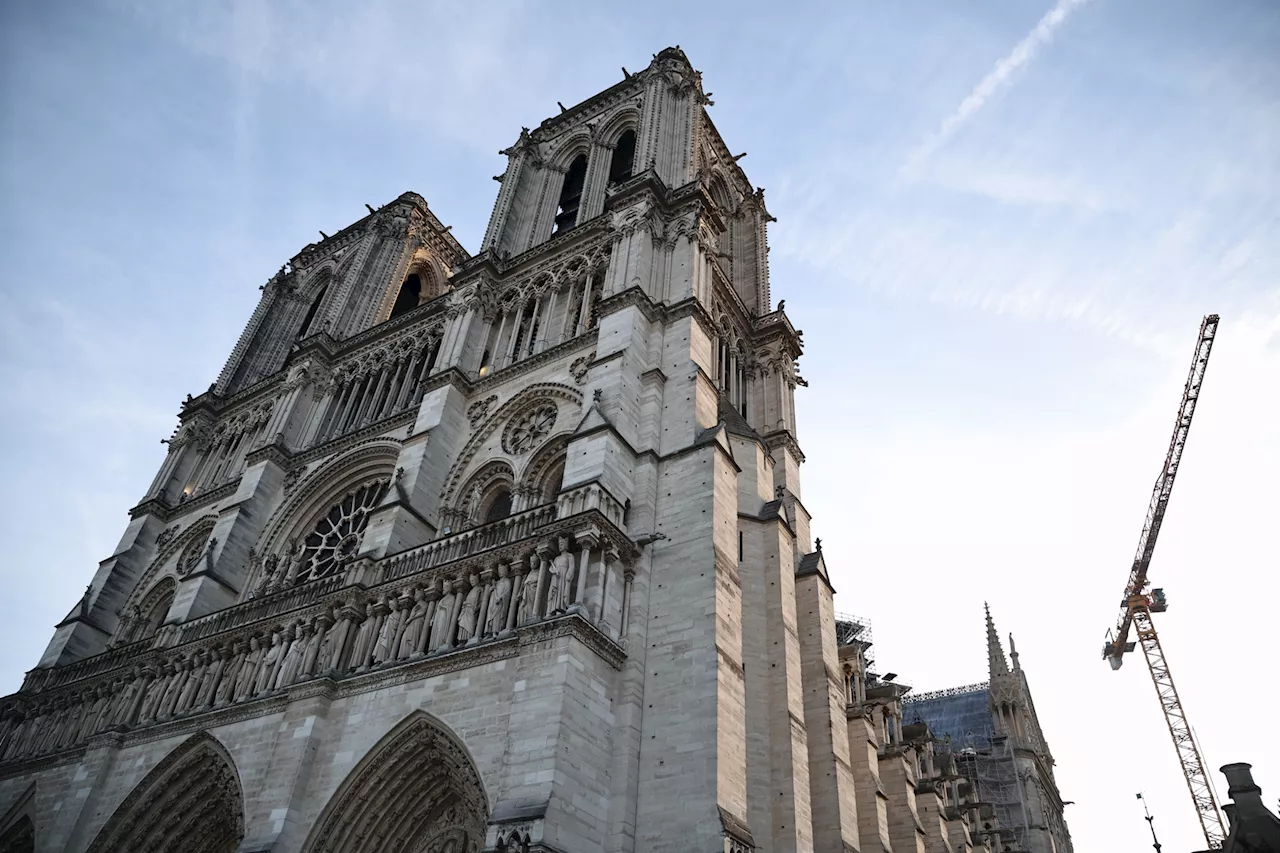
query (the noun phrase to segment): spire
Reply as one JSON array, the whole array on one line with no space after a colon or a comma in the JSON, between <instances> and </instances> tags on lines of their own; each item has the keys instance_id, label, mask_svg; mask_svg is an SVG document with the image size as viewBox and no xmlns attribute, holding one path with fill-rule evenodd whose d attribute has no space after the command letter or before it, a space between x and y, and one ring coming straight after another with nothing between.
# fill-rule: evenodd
<instances>
[{"instance_id":1,"label":"spire","mask_svg":"<svg viewBox=\"0 0 1280 853\"><path fill-rule=\"evenodd\" d=\"M1012 665L1012 669L1015 673L1020 672L1019 658L1018 654L1012 633L1009 634L1010 650L1010 657Z\"/></svg>"},{"instance_id":2,"label":"spire","mask_svg":"<svg viewBox=\"0 0 1280 853\"><path fill-rule=\"evenodd\" d=\"M1009 671L1008 664L991 616L988 603L984 602L984 609L986 613L986 621L989 664L989 675L991 679L1001 675L1007 675Z\"/></svg>"}]
</instances>

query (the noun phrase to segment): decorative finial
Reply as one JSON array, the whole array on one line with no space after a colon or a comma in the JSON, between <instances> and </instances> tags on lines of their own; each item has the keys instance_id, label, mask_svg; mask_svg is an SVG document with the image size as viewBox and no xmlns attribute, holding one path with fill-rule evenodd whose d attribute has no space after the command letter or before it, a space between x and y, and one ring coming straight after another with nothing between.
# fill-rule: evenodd
<instances>
[{"instance_id":1,"label":"decorative finial","mask_svg":"<svg viewBox=\"0 0 1280 853\"><path fill-rule=\"evenodd\" d=\"M815 548L817 552L822 552L822 541L820 537L816 537L815 540Z\"/></svg>"},{"instance_id":2,"label":"decorative finial","mask_svg":"<svg viewBox=\"0 0 1280 853\"><path fill-rule=\"evenodd\" d=\"M593 390L593 400L596 404L602 401L603 389L598 388Z\"/></svg>"}]
</instances>

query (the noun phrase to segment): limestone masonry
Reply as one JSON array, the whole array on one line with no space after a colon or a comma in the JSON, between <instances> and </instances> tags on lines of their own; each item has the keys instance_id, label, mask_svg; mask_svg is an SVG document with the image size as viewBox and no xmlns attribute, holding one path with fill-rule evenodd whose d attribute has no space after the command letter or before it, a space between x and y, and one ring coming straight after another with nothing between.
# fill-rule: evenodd
<instances>
[{"instance_id":1,"label":"limestone masonry","mask_svg":"<svg viewBox=\"0 0 1280 853\"><path fill-rule=\"evenodd\" d=\"M678 48L659 52L649 66L516 138L479 253L466 252L420 197L410 192L297 254L272 279L215 384L184 404L164 462L123 535L16 694L0 699L0 852L383 853L758 851L1070 852L1049 754L1020 664L992 651L991 683L912 702L907 686L874 675L865 623L836 615L827 569L802 500L794 405L801 337L770 296L764 193L750 184L708 117L700 76Z\"/></svg>"}]
</instances>

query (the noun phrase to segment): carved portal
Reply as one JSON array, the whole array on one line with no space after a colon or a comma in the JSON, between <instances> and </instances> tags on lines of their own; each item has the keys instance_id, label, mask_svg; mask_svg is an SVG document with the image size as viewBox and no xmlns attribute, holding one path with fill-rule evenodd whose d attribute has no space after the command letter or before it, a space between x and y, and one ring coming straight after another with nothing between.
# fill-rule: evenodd
<instances>
[{"instance_id":1,"label":"carved portal","mask_svg":"<svg viewBox=\"0 0 1280 853\"><path fill-rule=\"evenodd\" d=\"M117 809L89 848L89 853L166 853L179 850L185 853L234 853L244 835L243 797L237 772L224 748L211 736L201 733L182 744L144 778Z\"/></svg>"},{"instance_id":2,"label":"carved portal","mask_svg":"<svg viewBox=\"0 0 1280 853\"><path fill-rule=\"evenodd\" d=\"M305 849L310 853L390 853L395 850L416 853L477 853L483 847L488 814L487 799L478 773L462 746L427 715L418 711L395 728L361 762L333 796Z\"/></svg>"}]
</instances>

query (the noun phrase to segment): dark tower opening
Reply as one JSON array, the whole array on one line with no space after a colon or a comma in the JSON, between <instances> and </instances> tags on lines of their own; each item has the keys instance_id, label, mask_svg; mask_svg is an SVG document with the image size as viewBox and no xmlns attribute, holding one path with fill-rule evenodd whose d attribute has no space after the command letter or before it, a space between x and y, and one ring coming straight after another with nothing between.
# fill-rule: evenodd
<instances>
[{"instance_id":1,"label":"dark tower opening","mask_svg":"<svg viewBox=\"0 0 1280 853\"><path fill-rule=\"evenodd\" d=\"M585 181L587 166L586 154L580 154L572 162L565 176L558 203L558 210L555 219L555 234L575 227L581 202Z\"/></svg>"},{"instance_id":2,"label":"dark tower opening","mask_svg":"<svg viewBox=\"0 0 1280 853\"><path fill-rule=\"evenodd\" d=\"M608 182L611 186L628 180L633 175L636 140L635 131L627 130L619 138L614 150L610 166Z\"/></svg>"},{"instance_id":3,"label":"dark tower opening","mask_svg":"<svg viewBox=\"0 0 1280 853\"><path fill-rule=\"evenodd\" d=\"M311 326L314 320L327 291L327 285L320 290L311 304L300 328L297 337L299 340L306 336L311 330Z\"/></svg>"},{"instance_id":4,"label":"dark tower opening","mask_svg":"<svg viewBox=\"0 0 1280 853\"><path fill-rule=\"evenodd\" d=\"M422 292L422 283L418 273L411 273L405 280L400 290L390 315L391 320L417 307L420 301Z\"/></svg>"}]
</instances>

